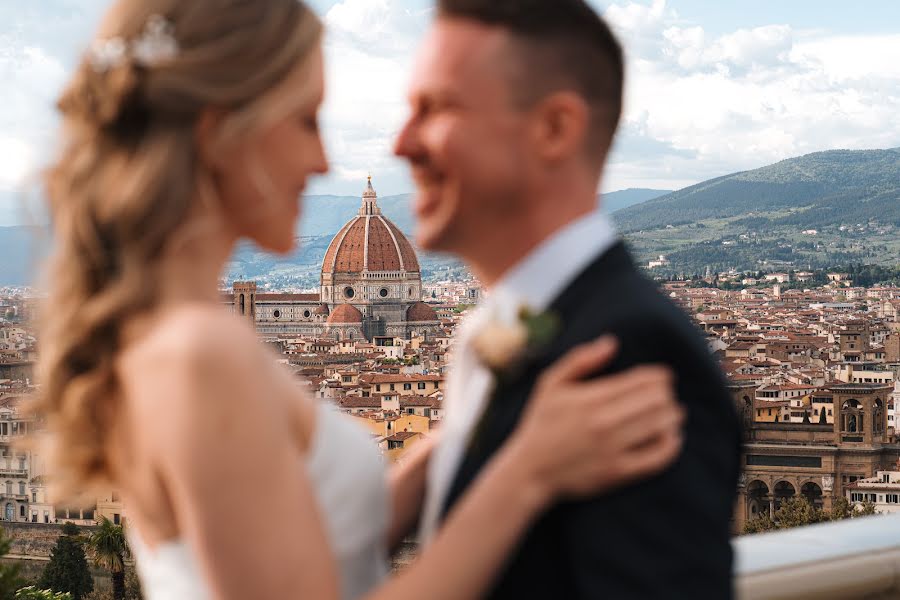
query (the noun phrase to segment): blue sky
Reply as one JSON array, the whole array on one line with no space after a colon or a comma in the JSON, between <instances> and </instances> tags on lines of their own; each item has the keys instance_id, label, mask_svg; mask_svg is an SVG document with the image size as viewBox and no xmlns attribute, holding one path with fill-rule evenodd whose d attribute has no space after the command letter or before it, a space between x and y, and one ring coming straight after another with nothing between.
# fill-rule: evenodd
<instances>
[{"instance_id":1,"label":"blue sky","mask_svg":"<svg viewBox=\"0 0 900 600\"><path fill-rule=\"evenodd\" d=\"M856 5L830 0L756 0L750 1L674 0L589 0L605 14L626 47L629 75L626 112L621 132L602 185L606 191L631 187L677 188L727 173L761 166L789 157L831 148L882 148L900 145L900 0L870 0ZM323 120L333 171L312 186L312 193L359 194L370 171L382 196L412 190L404 165L390 156L391 139L406 115L405 88L414 50L430 19L430 0L310 0L327 24L328 95ZM0 80L5 84L0 100L0 226L23 222L16 199L53 152L56 121L51 105L109 0L0 0Z\"/></svg>"}]
</instances>

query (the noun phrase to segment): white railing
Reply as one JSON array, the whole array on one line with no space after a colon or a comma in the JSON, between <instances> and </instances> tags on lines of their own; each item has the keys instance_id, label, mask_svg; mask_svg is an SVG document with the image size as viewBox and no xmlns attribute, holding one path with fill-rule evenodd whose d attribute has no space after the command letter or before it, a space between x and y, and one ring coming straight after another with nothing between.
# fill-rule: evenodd
<instances>
[{"instance_id":1,"label":"white railing","mask_svg":"<svg viewBox=\"0 0 900 600\"><path fill-rule=\"evenodd\" d=\"M861 599L876 600L900 597L900 514L858 518L840 522L820 524L789 530L739 537L734 540L737 596L740 600L775 599Z\"/></svg>"}]
</instances>

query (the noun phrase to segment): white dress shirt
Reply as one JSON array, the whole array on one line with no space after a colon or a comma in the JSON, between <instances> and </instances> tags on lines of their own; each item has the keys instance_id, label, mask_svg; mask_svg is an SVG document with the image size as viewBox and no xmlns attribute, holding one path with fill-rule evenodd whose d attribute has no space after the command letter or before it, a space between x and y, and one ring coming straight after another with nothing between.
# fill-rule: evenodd
<instances>
[{"instance_id":1,"label":"white dress shirt","mask_svg":"<svg viewBox=\"0 0 900 600\"><path fill-rule=\"evenodd\" d=\"M598 211L574 221L543 242L527 256L505 274L490 291L486 299L460 327L453 351L444 400L445 413L439 442L430 459L420 535L421 542L427 543L432 539L439 525L443 504L464 454L470 432L480 417L494 383L491 373L478 360L469 348L473 334L488 322L514 323L521 306L526 306L534 313L544 312L582 271L614 245L618 238L608 217Z\"/></svg>"}]
</instances>

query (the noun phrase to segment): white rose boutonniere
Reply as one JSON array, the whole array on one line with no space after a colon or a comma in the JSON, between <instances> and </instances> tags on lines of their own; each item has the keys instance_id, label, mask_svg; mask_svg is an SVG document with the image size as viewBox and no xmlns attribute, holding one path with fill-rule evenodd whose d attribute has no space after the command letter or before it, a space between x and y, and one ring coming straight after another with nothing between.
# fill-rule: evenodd
<instances>
[{"instance_id":1,"label":"white rose boutonniere","mask_svg":"<svg viewBox=\"0 0 900 600\"><path fill-rule=\"evenodd\" d=\"M479 360L489 369L493 372L502 371L509 367L516 358L522 354L528 341L528 330L520 321L510 324L490 323L481 329L473 340L472 347Z\"/></svg>"},{"instance_id":2,"label":"white rose boutonniere","mask_svg":"<svg viewBox=\"0 0 900 600\"><path fill-rule=\"evenodd\" d=\"M491 371L494 377L493 388L489 395L487 403L479 421L473 429L469 441L470 451L482 443L486 426L497 407L496 396L497 385L504 381L509 381L519 374L528 360L533 358L550 342L556 337L560 328L560 320L555 313L549 312L535 314L526 306L519 309L516 321L510 325L494 322L484 325L472 339L472 349L479 361Z\"/></svg>"},{"instance_id":3,"label":"white rose boutonniere","mask_svg":"<svg viewBox=\"0 0 900 600\"><path fill-rule=\"evenodd\" d=\"M518 311L516 321L509 324L490 322L481 328L472 341L472 348L481 363L489 369L499 379L509 376L524 360L533 355L554 338L559 329L559 320L555 314L550 312L535 314L527 307L523 306Z\"/></svg>"}]
</instances>

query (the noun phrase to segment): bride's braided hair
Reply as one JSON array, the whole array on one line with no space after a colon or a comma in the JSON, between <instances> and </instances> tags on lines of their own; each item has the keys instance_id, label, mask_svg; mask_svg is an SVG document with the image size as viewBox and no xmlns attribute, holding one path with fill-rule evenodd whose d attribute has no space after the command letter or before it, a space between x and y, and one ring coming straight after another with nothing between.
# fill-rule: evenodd
<instances>
[{"instance_id":1,"label":"bride's braided hair","mask_svg":"<svg viewBox=\"0 0 900 600\"><path fill-rule=\"evenodd\" d=\"M94 483L108 483L113 474L105 444L119 407L120 389L115 367L124 321L154 308L161 283L156 270L161 256L188 214L201 174L194 142L194 123L206 106L226 109L233 134L240 135L258 126L257 103L313 51L321 36L321 22L298 0L119 0L110 10L93 47L82 60L57 104L63 119L63 144L59 156L47 170L44 178L53 226L53 251L47 272L49 295L41 318L38 415L46 419L52 474L62 491L70 493ZM176 49L144 61L129 49L153 21L165 23ZM110 48L110 42L119 45L113 56L97 51Z\"/></svg>"}]
</instances>

